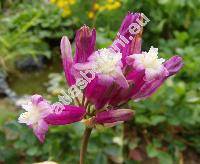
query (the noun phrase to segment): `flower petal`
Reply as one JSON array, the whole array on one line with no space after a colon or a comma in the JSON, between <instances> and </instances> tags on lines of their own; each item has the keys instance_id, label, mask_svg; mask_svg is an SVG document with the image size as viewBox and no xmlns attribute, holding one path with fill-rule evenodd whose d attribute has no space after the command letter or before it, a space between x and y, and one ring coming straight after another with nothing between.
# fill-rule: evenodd
<instances>
[{"instance_id":1,"label":"flower petal","mask_svg":"<svg viewBox=\"0 0 200 164\"><path fill-rule=\"evenodd\" d=\"M19 116L18 121L20 123L28 124L29 120L27 116L28 112L25 112L23 113Z\"/></svg>"},{"instance_id":2,"label":"flower petal","mask_svg":"<svg viewBox=\"0 0 200 164\"><path fill-rule=\"evenodd\" d=\"M69 86L73 85L75 82L74 78L71 72L71 68L73 64L72 54L71 47L70 43L67 37L65 36L63 36L61 40L60 46L62 57L63 68L64 70L66 79Z\"/></svg>"},{"instance_id":3,"label":"flower petal","mask_svg":"<svg viewBox=\"0 0 200 164\"><path fill-rule=\"evenodd\" d=\"M75 40L76 44L75 58L74 61L76 63L81 63L86 62L89 56L93 53L95 49L96 37L96 30L94 29L90 30L85 24L81 29L77 31Z\"/></svg>"},{"instance_id":4,"label":"flower petal","mask_svg":"<svg viewBox=\"0 0 200 164\"><path fill-rule=\"evenodd\" d=\"M44 100L42 96L37 94L31 96L31 100L32 104L37 105L39 105L37 104Z\"/></svg>"},{"instance_id":5,"label":"flower petal","mask_svg":"<svg viewBox=\"0 0 200 164\"><path fill-rule=\"evenodd\" d=\"M141 13L128 13L124 19L121 26L119 30L119 32L116 38L111 47L116 51L116 49L118 49L117 51L121 52L123 57L122 56L122 61L125 67L126 59L126 57L134 53L141 53L142 34L142 28L143 27L139 26L140 28L139 32L136 34L131 34L129 30L131 25L132 25L135 23L137 23L137 20L142 20ZM122 40L120 37L121 35L124 39L124 41L123 41L124 45L119 41Z\"/></svg>"},{"instance_id":6,"label":"flower petal","mask_svg":"<svg viewBox=\"0 0 200 164\"><path fill-rule=\"evenodd\" d=\"M110 128L118 125L124 123L124 121L116 121L118 122L108 123L104 123L103 126L107 128Z\"/></svg>"},{"instance_id":7,"label":"flower petal","mask_svg":"<svg viewBox=\"0 0 200 164\"><path fill-rule=\"evenodd\" d=\"M63 125L72 123L80 121L84 116L86 112L86 110L82 107L73 106L69 105L64 105L62 110L61 107L62 106L54 106L54 113L53 113L49 115L44 119L48 124L53 125ZM57 108L59 109L56 109Z\"/></svg>"},{"instance_id":8,"label":"flower petal","mask_svg":"<svg viewBox=\"0 0 200 164\"><path fill-rule=\"evenodd\" d=\"M41 143L43 143L45 139L45 134L47 133L48 129L48 124L43 120L41 120L39 121L37 126L32 125L31 127L33 128L34 133Z\"/></svg>"},{"instance_id":9,"label":"flower petal","mask_svg":"<svg viewBox=\"0 0 200 164\"><path fill-rule=\"evenodd\" d=\"M99 82L103 85L107 86L111 86L114 81L114 78L108 75L102 74L98 74L98 76Z\"/></svg>"},{"instance_id":10,"label":"flower petal","mask_svg":"<svg viewBox=\"0 0 200 164\"><path fill-rule=\"evenodd\" d=\"M174 56L168 60L164 63L165 68L168 70L169 74L169 76L171 76L177 73L183 66L184 65L183 62L182 58L179 56Z\"/></svg>"},{"instance_id":11,"label":"flower petal","mask_svg":"<svg viewBox=\"0 0 200 164\"><path fill-rule=\"evenodd\" d=\"M111 123L121 121L125 121L130 120L133 116L134 113L133 110L129 109L118 109L114 110L110 110L102 112L97 114L95 120L98 123Z\"/></svg>"},{"instance_id":12,"label":"flower petal","mask_svg":"<svg viewBox=\"0 0 200 164\"><path fill-rule=\"evenodd\" d=\"M119 88L110 100L109 103L110 104L114 106L118 105L127 101L135 94L139 91L141 87L144 83L145 82L144 79L145 74L144 70L138 71L139 70L134 70L132 71L128 74L126 78L129 82L129 87L127 88Z\"/></svg>"},{"instance_id":13,"label":"flower petal","mask_svg":"<svg viewBox=\"0 0 200 164\"><path fill-rule=\"evenodd\" d=\"M74 64L73 68L79 71L90 70L92 69L92 71L95 66L94 62L86 62L84 63L78 63Z\"/></svg>"},{"instance_id":14,"label":"flower petal","mask_svg":"<svg viewBox=\"0 0 200 164\"><path fill-rule=\"evenodd\" d=\"M128 88L129 86L129 85L124 75L123 74L122 70L120 69L118 69L117 72L117 76L115 78L116 83L121 87L124 88Z\"/></svg>"},{"instance_id":15,"label":"flower petal","mask_svg":"<svg viewBox=\"0 0 200 164\"><path fill-rule=\"evenodd\" d=\"M104 107L108 102L111 96L115 90L114 87L113 83L102 83L102 80L99 79L99 77L95 77L87 86L84 93L88 100L94 104L96 109L100 109Z\"/></svg>"},{"instance_id":16,"label":"flower petal","mask_svg":"<svg viewBox=\"0 0 200 164\"><path fill-rule=\"evenodd\" d=\"M22 104L21 107L26 111L28 111L32 110L32 104L33 106L32 102L27 102L27 104Z\"/></svg>"},{"instance_id":17,"label":"flower petal","mask_svg":"<svg viewBox=\"0 0 200 164\"><path fill-rule=\"evenodd\" d=\"M39 103L38 106L37 106L40 111L41 117L42 118L44 118L51 113L52 113L52 109L53 110L50 104L46 101L43 101Z\"/></svg>"},{"instance_id":18,"label":"flower petal","mask_svg":"<svg viewBox=\"0 0 200 164\"><path fill-rule=\"evenodd\" d=\"M164 65L168 73L168 75L145 83L144 84L140 89L140 91L131 98L136 99L138 100L146 98L150 96L157 91L157 90L164 82L167 78L177 73L183 67L183 63L182 58L178 56L174 56L165 62Z\"/></svg>"}]
</instances>

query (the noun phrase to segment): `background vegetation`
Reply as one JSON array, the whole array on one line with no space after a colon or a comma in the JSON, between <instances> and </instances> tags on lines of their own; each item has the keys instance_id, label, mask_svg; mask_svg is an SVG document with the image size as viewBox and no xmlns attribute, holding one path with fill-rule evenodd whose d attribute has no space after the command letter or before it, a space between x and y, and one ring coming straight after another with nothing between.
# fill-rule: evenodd
<instances>
[{"instance_id":1,"label":"background vegetation","mask_svg":"<svg viewBox=\"0 0 200 164\"><path fill-rule=\"evenodd\" d=\"M125 164L140 163L181 164L200 163L200 68L200 0L143 0L139 1L133 0L71 0L52 0L48 1L42 0L0 0L0 73L2 77L6 76L6 81L11 89L16 92L17 98L13 101L4 92L2 79L0 76L0 94L2 98L0 100L0 163L30 163L51 160L60 163L78 163L80 141L83 130L83 126L79 123L68 126L53 127L48 134L45 144L41 145L34 136L30 129L17 123L17 117L21 111L15 106L21 96L38 93L46 96L49 100L56 101L56 97L59 88L66 88L62 72L60 57L58 48L61 36L67 35L73 43L76 30L84 24L97 29L97 48L105 47L111 44L120 26L122 20L128 11L137 12L142 12L151 20L144 29L143 42L143 50L148 49L152 45L159 48L160 54L163 58L168 58L175 54L179 54L183 57L185 65L181 72L177 76L170 79L164 84L156 94L149 99L138 103L132 101L128 104L136 111L136 115L131 121L123 125L110 129L100 129L94 131L90 141L87 160L88 164L127 163Z\"/></svg>"}]
</instances>

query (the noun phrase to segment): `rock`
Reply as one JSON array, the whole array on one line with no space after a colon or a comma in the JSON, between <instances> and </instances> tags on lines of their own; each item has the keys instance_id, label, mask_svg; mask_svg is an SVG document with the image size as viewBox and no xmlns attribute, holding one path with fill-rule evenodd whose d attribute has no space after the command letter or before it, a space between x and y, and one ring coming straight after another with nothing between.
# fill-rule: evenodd
<instances>
[{"instance_id":1,"label":"rock","mask_svg":"<svg viewBox=\"0 0 200 164\"><path fill-rule=\"evenodd\" d=\"M7 83L6 79L6 75L4 73L0 72L0 97L9 97L7 98L11 99L11 101L15 102L17 98L16 93L10 89Z\"/></svg>"},{"instance_id":2,"label":"rock","mask_svg":"<svg viewBox=\"0 0 200 164\"><path fill-rule=\"evenodd\" d=\"M34 59L33 57L28 57L24 59L16 61L15 64L16 64L16 68L20 70L20 71L29 72L42 70L49 62L50 60L46 57L42 55L41 55L36 58L38 59Z\"/></svg>"},{"instance_id":3,"label":"rock","mask_svg":"<svg viewBox=\"0 0 200 164\"><path fill-rule=\"evenodd\" d=\"M0 72L0 97L6 97L6 95L5 91L7 87L6 78L5 74L4 74Z\"/></svg>"}]
</instances>

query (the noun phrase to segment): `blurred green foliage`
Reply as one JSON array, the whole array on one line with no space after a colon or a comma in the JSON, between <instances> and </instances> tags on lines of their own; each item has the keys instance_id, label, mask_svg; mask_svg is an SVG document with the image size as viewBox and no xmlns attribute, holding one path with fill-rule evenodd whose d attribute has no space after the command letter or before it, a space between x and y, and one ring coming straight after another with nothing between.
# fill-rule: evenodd
<instances>
[{"instance_id":1,"label":"blurred green foliage","mask_svg":"<svg viewBox=\"0 0 200 164\"><path fill-rule=\"evenodd\" d=\"M14 61L19 60L23 57L30 56L34 58L38 55L44 55L50 58L51 56L51 52L49 44L50 44L51 40L60 38L64 32L70 36L72 29L66 30L67 26L71 25L70 21L62 22L61 12L58 8L54 6L39 0L40 1L24 1L24 3L18 3L14 2L10 3L10 8L2 9L2 13L0 16L0 69L2 69L6 72L11 72L15 69L14 66Z\"/></svg>"},{"instance_id":2,"label":"blurred green foliage","mask_svg":"<svg viewBox=\"0 0 200 164\"><path fill-rule=\"evenodd\" d=\"M111 161L119 162L123 160L128 164L136 160L138 156L144 159L148 158L142 153L145 151L149 158L157 158L160 164L165 164L180 163L180 161L187 158L187 151L193 151L197 154L200 153L200 63L200 0L144 0L140 1L132 0L123 0L122 5L118 10L99 12L94 19L89 19L87 14L91 9L94 1L84 0L77 0L72 9L72 15L66 18L61 17L62 11L54 5L41 0L34 1L13 1L5 2L1 0L0 29L0 68L7 71L8 63L13 62L19 58L25 56L35 56L43 54L50 57L52 48L58 46L61 35L68 35L72 41L76 30L84 24L97 28L97 46L99 48L108 46L114 38L123 18L128 11L137 12L143 12L151 21L144 27L143 44L143 50L147 50L152 45L159 48L160 55L165 58L170 58L173 54L178 54L183 57L185 65L178 75L168 80L159 90L156 94L149 99L139 102L130 102L129 104L136 112L135 118L130 122L124 125L124 131L121 125L112 129L107 129L100 131L94 131L89 145L88 154L88 163L107 163ZM14 121L12 122L8 121L0 126L0 162L11 163L18 161L29 163L39 161L52 160L61 163L78 163L80 141L83 129L82 125L76 124L64 127L55 127L51 128L44 145L40 145L30 130ZM138 150L136 155L130 152L134 150ZM123 137L123 133L129 133Z\"/></svg>"}]
</instances>

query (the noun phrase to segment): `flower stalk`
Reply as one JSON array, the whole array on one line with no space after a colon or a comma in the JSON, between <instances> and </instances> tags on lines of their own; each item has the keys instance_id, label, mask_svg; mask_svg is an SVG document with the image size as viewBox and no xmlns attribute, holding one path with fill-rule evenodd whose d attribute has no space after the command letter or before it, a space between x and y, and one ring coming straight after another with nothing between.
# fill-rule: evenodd
<instances>
[{"instance_id":1,"label":"flower stalk","mask_svg":"<svg viewBox=\"0 0 200 164\"><path fill-rule=\"evenodd\" d=\"M92 128L86 127L86 129L85 129L82 141L80 152L80 164L84 164L84 162L87 150L88 143L92 130Z\"/></svg>"}]
</instances>

